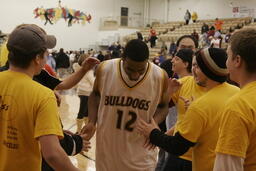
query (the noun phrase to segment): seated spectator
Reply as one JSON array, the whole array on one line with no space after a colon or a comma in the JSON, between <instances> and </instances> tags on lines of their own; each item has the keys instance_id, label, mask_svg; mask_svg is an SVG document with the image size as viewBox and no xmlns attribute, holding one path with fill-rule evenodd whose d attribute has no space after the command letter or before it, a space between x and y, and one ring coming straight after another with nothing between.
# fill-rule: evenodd
<instances>
[{"instance_id":1,"label":"seated spectator","mask_svg":"<svg viewBox=\"0 0 256 171\"><path fill-rule=\"evenodd\" d=\"M209 26L205 23L204 22L201 28L201 34L207 33L209 30Z\"/></svg>"},{"instance_id":2,"label":"seated spectator","mask_svg":"<svg viewBox=\"0 0 256 171\"><path fill-rule=\"evenodd\" d=\"M193 36L198 42L199 40L199 35L196 31L195 29L194 29L192 34L190 35Z\"/></svg>"},{"instance_id":3,"label":"seated spectator","mask_svg":"<svg viewBox=\"0 0 256 171\"><path fill-rule=\"evenodd\" d=\"M104 54L103 56L102 51L99 51L99 53L97 57L98 61L99 59L101 63L104 59Z\"/></svg>"},{"instance_id":4,"label":"seated spectator","mask_svg":"<svg viewBox=\"0 0 256 171\"><path fill-rule=\"evenodd\" d=\"M213 37L212 41L211 39L210 47L217 48L221 48L221 39L218 37Z\"/></svg>"},{"instance_id":5,"label":"seated spectator","mask_svg":"<svg viewBox=\"0 0 256 171\"><path fill-rule=\"evenodd\" d=\"M175 56L174 55L176 52L177 48L176 44L172 39L171 45L170 43L169 53L171 56Z\"/></svg>"},{"instance_id":6,"label":"seated spectator","mask_svg":"<svg viewBox=\"0 0 256 171\"><path fill-rule=\"evenodd\" d=\"M223 21L222 21L217 18L215 20L215 25L214 23L216 30L217 30L221 32L223 23Z\"/></svg>"},{"instance_id":7,"label":"seated spectator","mask_svg":"<svg viewBox=\"0 0 256 171\"><path fill-rule=\"evenodd\" d=\"M143 37L141 33L142 32L137 31L136 34L137 34L137 38L143 41Z\"/></svg>"}]
</instances>

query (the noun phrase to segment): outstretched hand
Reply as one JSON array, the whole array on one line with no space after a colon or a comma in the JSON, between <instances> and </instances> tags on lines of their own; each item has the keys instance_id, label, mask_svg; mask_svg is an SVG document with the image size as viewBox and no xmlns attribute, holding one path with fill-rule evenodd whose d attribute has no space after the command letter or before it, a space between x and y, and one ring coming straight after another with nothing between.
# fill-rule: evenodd
<instances>
[{"instance_id":1,"label":"outstretched hand","mask_svg":"<svg viewBox=\"0 0 256 171\"><path fill-rule=\"evenodd\" d=\"M80 134L80 136L81 136L83 140L83 144L82 151L88 152L90 148L91 148L90 143L87 139L86 141L87 137L87 135L85 134Z\"/></svg>"},{"instance_id":2,"label":"outstretched hand","mask_svg":"<svg viewBox=\"0 0 256 171\"><path fill-rule=\"evenodd\" d=\"M182 84L175 78L170 78L168 81L169 90L169 94L171 95L177 91L181 86Z\"/></svg>"},{"instance_id":3,"label":"outstretched hand","mask_svg":"<svg viewBox=\"0 0 256 171\"><path fill-rule=\"evenodd\" d=\"M89 122L89 123L82 128L81 133L82 134L84 134L84 139L89 141L93 136L94 135L96 130L96 126L92 123Z\"/></svg>"},{"instance_id":4,"label":"outstretched hand","mask_svg":"<svg viewBox=\"0 0 256 171\"><path fill-rule=\"evenodd\" d=\"M87 71L91 69L96 65L100 63L101 62L97 59L93 57L90 57L86 58L83 62L81 66L85 71Z\"/></svg>"},{"instance_id":5,"label":"outstretched hand","mask_svg":"<svg viewBox=\"0 0 256 171\"><path fill-rule=\"evenodd\" d=\"M137 122L136 127L137 132L143 135L147 138L149 138L150 134L151 133L153 129L159 129L158 125L156 123L153 118L151 119L150 123L145 122L145 121L140 118L139 118Z\"/></svg>"}]
</instances>

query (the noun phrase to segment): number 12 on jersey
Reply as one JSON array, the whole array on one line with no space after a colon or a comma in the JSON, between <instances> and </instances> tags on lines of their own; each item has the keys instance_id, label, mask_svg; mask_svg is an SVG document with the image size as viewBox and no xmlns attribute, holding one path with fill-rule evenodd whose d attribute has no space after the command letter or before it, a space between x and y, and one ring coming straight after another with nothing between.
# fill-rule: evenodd
<instances>
[{"instance_id":1,"label":"number 12 on jersey","mask_svg":"<svg viewBox=\"0 0 256 171\"><path fill-rule=\"evenodd\" d=\"M121 129L123 129L127 131L132 132L134 128L132 127L133 123L137 120L137 114L135 112L131 111L128 112L128 114L130 117L130 119L126 120L123 121L124 113L122 110L117 110L117 116L118 114L117 119L116 128ZM124 128L122 128L122 120L124 123Z\"/></svg>"}]
</instances>

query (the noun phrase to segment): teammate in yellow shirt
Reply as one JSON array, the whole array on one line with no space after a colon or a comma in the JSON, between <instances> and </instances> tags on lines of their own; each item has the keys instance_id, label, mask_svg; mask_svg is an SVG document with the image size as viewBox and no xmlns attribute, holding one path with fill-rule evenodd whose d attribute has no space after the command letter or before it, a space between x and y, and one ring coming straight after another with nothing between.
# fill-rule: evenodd
<instances>
[{"instance_id":1,"label":"teammate in yellow shirt","mask_svg":"<svg viewBox=\"0 0 256 171\"><path fill-rule=\"evenodd\" d=\"M8 57L8 51L6 46L6 42L2 44L0 48L0 67L4 66L6 64Z\"/></svg>"},{"instance_id":2,"label":"teammate in yellow shirt","mask_svg":"<svg viewBox=\"0 0 256 171\"><path fill-rule=\"evenodd\" d=\"M77 171L78 169L74 167L62 148L59 143L59 138L63 137L62 130L58 114L56 99L52 91L49 89L32 80L32 77L40 72L46 62L46 57L48 53L47 48L53 48L56 43L55 38L46 34L42 28L32 24L24 24L19 26L10 34L7 45L9 52L9 57L10 69L0 73L0 133L0 171L41 171L41 154L55 170L72 170Z\"/></svg>"},{"instance_id":3,"label":"teammate in yellow shirt","mask_svg":"<svg viewBox=\"0 0 256 171\"><path fill-rule=\"evenodd\" d=\"M192 56L187 53L183 53L179 54L175 54L176 57L171 58L173 59L168 59L160 65L164 69L165 69L169 76L170 77L176 77L176 73L177 74L179 78L185 77L191 75L192 60ZM161 170L164 166L168 167L169 166L165 164L167 163L173 163L171 167L168 168L171 170L180 171L184 171L184 170L180 168L186 168L190 171L192 170L192 153L188 154L189 152L183 155L190 155L190 157L184 158L182 157L184 156L177 157L172 155L168 155L168 153L164 153L162 149L160 147L158 159L158 163L155 171L157 171ZM190 49L194 52L197 50L198 46L198 42L190 35L182 35L177 41L177 51L179 51L183 49ZM171 102L170 102L168 115L166 118L166 127L171 136L172 135L173 135L174 126L177 120L177 113L176 106ZM158 126L164 131L165 130L161 128L164 128L163 123L162 123ZM173 162L168 162L168 160L170 160ZM172 72L169 71L172 70ZM194 80L193 77L192 80ZM194 84L196 84L195 81ZM165 155L160 155L163 154Z\"/></svg>"},{"instance_id":4,"label":"teammate in yellow shirt","mask_svg":"<svg viewBox=\"0 0 256 171\"><path fill-rule=\"evenodd\" d=\"M222 115L223 116L220 127L220 132L218 142L216 148L216 157L214 171L256 171L256 66L256 29L243 29L234 33L231 37L227 52L228 54L227 67L230 73L231 80L237 82L242 89L239 93L232 97L224 109Z\"/></svg>"},{"instance_id":5,"label":"teammate in yellow shirt","mask_svg":"<svg viewBox=\"0 0 256 171\"><path fill-rule=\"evenodd\" d=\"M193 73L197 83L206 88L207 93L203 95L190 104L182 121L177 126L177 131L174 136L169 136L162 133L159 130L153 118L149 124L139 119L137 126L138 131L144 135L150 138L150 142L164 149L170 153L178 156L183 154L191 147L193 147L192 164L192 171L212 171L215 157L214 150L217 142L219 125L220 113L226 102L229 98L239 91L240 89L225 82L226 81L227 71L225 63L227 58L225 51L221 49L213 48L205 48L196 53L196 58L193 59Z\"/></svg>"}]
</instances>

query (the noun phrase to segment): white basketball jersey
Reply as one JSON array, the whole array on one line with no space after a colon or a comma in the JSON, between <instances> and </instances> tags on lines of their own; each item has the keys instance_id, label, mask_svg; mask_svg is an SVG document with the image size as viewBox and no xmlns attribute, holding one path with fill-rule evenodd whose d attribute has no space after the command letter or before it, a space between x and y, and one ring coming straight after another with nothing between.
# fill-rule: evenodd
<instances>
[{"instance_id":1,"label":"white basketball jersey","mask_svg":"<svg viewBox=\"0 0 256 171\"><path fill-rule=\"evenodd\" d=\"M99 89L101 97L98 114L96 140L96 171L155 171L157 151L153 150L150 151L144 148L145 138L134 130L136 119L141 118L148 122L153 115L154 115L158 105L160 103L163 91L164 71L159 67L150 62L148 64L146 72L135 85L131 86L127 83L130 81L124 79L125 74L122 68L122 59L106 60L99 70L100 74L99 82Z\"/></svg>"}]
</instances>

